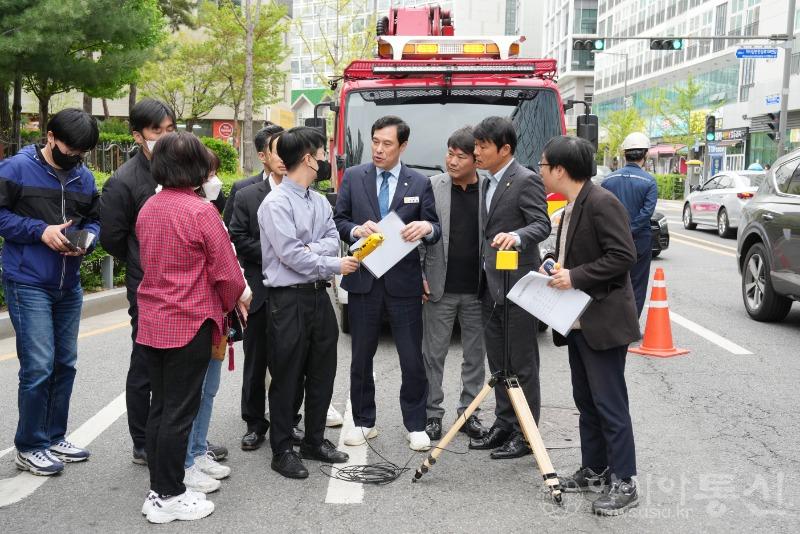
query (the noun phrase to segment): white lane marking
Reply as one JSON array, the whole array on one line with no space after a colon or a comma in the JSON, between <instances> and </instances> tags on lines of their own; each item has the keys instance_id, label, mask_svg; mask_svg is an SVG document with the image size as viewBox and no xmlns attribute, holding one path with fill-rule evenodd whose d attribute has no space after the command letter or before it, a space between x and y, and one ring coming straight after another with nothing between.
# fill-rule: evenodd
<instances>
[{"instance_id":1,"label":"white lane marking","mask_svg":"<svg viewBox=\"0 0 800 534\"><path fill-rule=\"evenodd\" d=\"M702 238L685 234L685 233L678 232L672 235L674 235L682 239L686 239L697 242L736 252L736 247L719 243Z\"/></svg>"},{"instance_id":2,"label":"white lane marking","mask_svg":"<svg viewBox=\"0 0 800 534\"><path fill-rule=\"evenodd\" d=\"M126 412L125 394L124 392L116 398L69 435L67 439L80 447L86 447L121 416ZM31 495L52 477L36 476L26 472L22 472L16 476L0 480L0 508L17 502Z\"/></svg>"},{"instance_id":3,"label":"white lane marking","mask_svg":"<svg viewBox=\"0 0 800 534\"><path fill-rule=\"evenodd\" d=\"M1 458L7 454L15 450L15 447L11 447L2 451L0 451L0 458Z\"/></svg>"},{"instance_id":4,"label":"white lane marking","mask_svg":"<svg viewBox=\"0 0 800 534\"><path fill-rule=\"evenodd\" d=\"M714 248L711 246L700 245L700 244L677 237L673 234L671 237L671 241L673 241L690 246L701 249L717 253L718 254L731 257L736 257L736 254L734 253L724 251L718 248Z\"/></svg>"},{"instance_id":5,"label":"white lane marking","mask_svg":"<svg viewBox=\"0 0 800 534\"><path fill-rule=\"evenodd\" d=\"M736 355L752 355L752 352L713 332L686 318L670 310L670 317L672 321L681 326L708 340L722 348Z\"/></svg>"},{"instance_id":6,"label":"white lane marking","mask_svg":"<svg viewBox=\"0 0 800 534\"><path fill-rule=\"evenodd\" d=\"M330 478L329 481L325 502L329 504L359 504L363 502L364 494L364 488L363 484L339 480L335 478ZM348 398L344 415L344 423L341 430L338 446L339 449L349 454L349 459L347 463L343 464L335 464L335 467L346 467L354 465L363 465L367 463L367 449L368 447L366 443L359 446L346 446L344 443L345 436L354 428L351 403Z\"/></svg>"}]
</instances>

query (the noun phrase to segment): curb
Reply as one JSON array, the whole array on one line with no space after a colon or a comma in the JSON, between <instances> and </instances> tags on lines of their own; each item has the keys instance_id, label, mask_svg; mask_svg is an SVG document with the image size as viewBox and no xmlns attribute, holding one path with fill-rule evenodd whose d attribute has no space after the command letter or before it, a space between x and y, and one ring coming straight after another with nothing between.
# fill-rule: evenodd
<instances>
[{"instance_id":1,"label":"curb","mask_svg":"<svg viewBox=\"0 0 800 534\"><path fill-rule=\"evenodd\" d=\"M88 294L84 297L81 316L82 319L126 308L128 307L127 295L127 291L125 287ZM8 311L0 313L0 339L14 337L15 333L10 318Z\"/></svg>"}]
</instances>

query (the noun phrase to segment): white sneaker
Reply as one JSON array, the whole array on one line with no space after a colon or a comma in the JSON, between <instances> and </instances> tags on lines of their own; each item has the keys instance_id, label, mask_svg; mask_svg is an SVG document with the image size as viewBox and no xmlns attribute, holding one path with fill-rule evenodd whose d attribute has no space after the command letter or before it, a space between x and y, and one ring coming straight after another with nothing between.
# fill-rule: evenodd
<instances>
[{"instance_id":1,"label":"white sneaker","mask_svg":"<svg viewBox=\"0 0 800 534\"><path fill-rule=\"evenodd\" d=\"M219 481L209 476L201 471L197 463L196 462L193 466L185 470L184 484L188 490L204 493L204 494L216 491L220 488L221 484Z\"/></svg>"},{"instance_id":2,"label":"white sneaker","mask_svg":"<svg viewBox=\"0 0 800 534\"><path fill-rule=\"evenodd\" d=\"M409 432L407 438L411 449L417 451L428 451L431 447L431 442L429 437L426 432L422 431L417 432Z\"/></svg>"},{"instance_id":3,"label":"white sneaker","mask_svg":"<svg viewBox=\"0 0 800 534\"><path fill-rule=\"evenodd\" d=\"M49 448L49 452L65 463L81 462L87 460L91 455L88 450L78 447L66 440L62 440L57 443L50 446Z\"/></svg>"},{"instance_id":4,"label":"white sneaker","mask_svg":"<svg viewBox=\"0 0 800 534\"><path fill-rule=\"evenodd\" d=\"M326 427L337 427L343 425L344 420L341 414L330 404L327 413L326 423Z\"/></svg>"},{"instance_id":5,"label":"white sneaker","mask_svg":"<svg viewBox=\"0 0 800 534\"><path fill-rule=\"evenodd\" d=\"M356 426L347 433L344 440L344 444L350 446L357 446L366 443L367 439L371 439L377 436L378 433L375 427L364 427Z\"/></svg>"},{"instance_id":6,"label":"white sneaker","mask_svg":"<svg viewBox=\"0 0 800 534\"><path fill-rule=\"evenodd\" d=\"M231 470L230 467L224 466L214 460L209 453L195 457L195 465L205 474L214 479L218 480L223 479L230 475Z\"/></svg>"},{"instance_id":7,"label":"white sneaker","mask_svg":"<svg viewBox=\"0 0 800 534\"><path fill-rule=\"evenodd\" d=\"M18 469L30 472L35 475L46 476L54 475L64 470L64 463L52 455L46 450L37 450L39 451L21 452L17 452L15 459L15 463Z\"/></svg>"},{"instance_id":8,"label":"white sneaker","mask_svg":"<svg viewBox=\"0 0 800 534\"><path fill-rule=\"evenodd\" d=\"M142 506L141 513L146 516L153 508L153 504L158 498L158 494L154 491L150 490L143 505Z\"/></svg>"},{"instance_id":9,"label":"white sneaker","mask_svg":"<svg viewBox=\"0 0 800 534\"><path fill-rule=\"evenodd\" d=\"M174 520L178 520L189 521L203 518L211 514L215 508L213 502L201 499L194 493L187 491L186 493L167 499L163 499L156 497L153 501L147 514L146 514L148 522L159 524L168 523Z\"/></svg>"}]
</instances>

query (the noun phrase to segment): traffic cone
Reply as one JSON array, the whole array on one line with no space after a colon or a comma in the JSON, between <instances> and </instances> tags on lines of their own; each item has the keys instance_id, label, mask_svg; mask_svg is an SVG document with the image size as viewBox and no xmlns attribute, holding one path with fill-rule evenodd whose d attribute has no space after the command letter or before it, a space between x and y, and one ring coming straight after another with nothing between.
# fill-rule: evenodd
<instances>
[{"instance_id":1,"label":"traffic cone","mask_svg":"<svg viewBox=\"0 0 800 534\"><path fill-rule=\"evenodd\" d=\"M637 348L631 348L628 352L649 356L663 357L664 358L687 354L689 350L676 348L673 344L665 278L663 268L657 268L654 277L643 343Z\"/></svg>"}]
</instances>

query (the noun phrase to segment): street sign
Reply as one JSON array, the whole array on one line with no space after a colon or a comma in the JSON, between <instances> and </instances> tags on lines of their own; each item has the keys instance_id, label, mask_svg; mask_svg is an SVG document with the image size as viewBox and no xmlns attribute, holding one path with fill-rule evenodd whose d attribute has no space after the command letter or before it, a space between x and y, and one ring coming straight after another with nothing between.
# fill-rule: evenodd
<instances>
[{"instance_id":1,"label":"street sign","mask_svg":"<svg viewBox=\"0 0 800 534\"><path fill-rule=\"evenodd\" d=\"M780 105L781 99L781 98L779 94L772 94L774 95L769 95L765 97L766 106L767 105Z\"/></svg>"},{"instance_id":2,"label":"street sign","mask_svg":"<svg viewBox=\"0 0 800 534\"><path fill-rule=\"evenodd\" d=\"M736 57L739 59L777 59L778 53L778 48L739 48L736 52Z\"/></svg>"}]
</instances>

